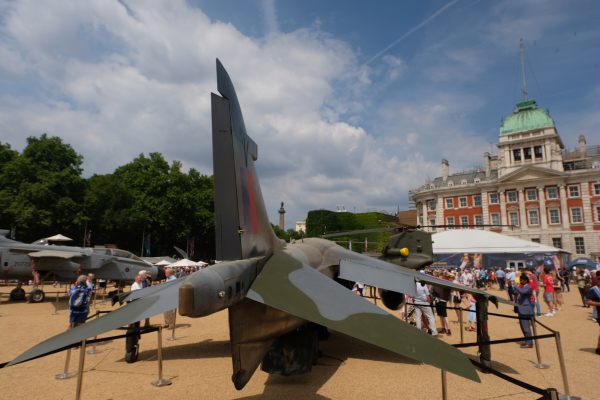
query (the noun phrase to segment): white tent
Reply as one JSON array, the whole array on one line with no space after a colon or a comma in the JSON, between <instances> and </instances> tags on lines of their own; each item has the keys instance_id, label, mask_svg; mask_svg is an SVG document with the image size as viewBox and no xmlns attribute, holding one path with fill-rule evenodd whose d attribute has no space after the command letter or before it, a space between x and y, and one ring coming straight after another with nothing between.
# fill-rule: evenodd
<instances>
[{"instance_id":1,"label":"white tent","mask_svg":"<svg viewBox=\"0 0 600 400\"><path fill-rule=\"evenodd\" d=\"M550 253L567 252L561 249L489 231L472 229L455 229L432 234L433 246L433 254L479 253L483 254L536 253Z\"/></svg>"},{"instance_id":2,"label":"white tent","mask_svg":"<svg viewBox=\"0 0 600 400\"><path fill-rule=\"evenodd\" d=\"M195 263L196 265L196 266L200 267L204 267L208 265L208 263L201 261L199 261Z\"/></svg>"},{"instance_id":3,"label":"white tent","mask_svg":"<svg viewBox=\"0 0 600 400\"><path fill-rule=\"evenodd\" d=\"M189 267L196 266L196 262L190 260L186 258L179 260L176 262L170 265L170 267L176 267L174 268L183 267Z\"/></svg>"},{"instance_id":4,"label":"white tent","mask_svg":"<svg viewBox=\"0 0 600 400\"><path fill-rule=\"evenodd\" d=\"M172 264L172 263L164 259L162 259L162 260L154 264L154 265L159 266L164 266Z\"/></svg>"},{"instance_id":5,"label":"white tent","mask_svg":"<svg viewBox=\"0 0 600 400\"><path fill-rule=\"evenodd\" d=\"M55 235L50 237L44 238L48 241L70 241L74 240L61 234L57 234Z\"/></svg>"}]
</instances>

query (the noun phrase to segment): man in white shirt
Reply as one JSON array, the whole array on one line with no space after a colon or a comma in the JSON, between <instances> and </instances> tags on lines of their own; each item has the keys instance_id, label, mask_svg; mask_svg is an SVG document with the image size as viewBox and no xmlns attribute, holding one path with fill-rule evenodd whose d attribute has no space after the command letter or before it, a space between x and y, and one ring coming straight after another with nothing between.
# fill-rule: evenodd
<instances>
[{"instance_id":1,"label":"man in white shirt","mask_svg":"<svg viewBox=\"0 0 600 400\"><path fill-rule=\"evenodd\" d=\"M131 286L131 291L139 290L143 288L143 279L142 275L138 274L139 275L136 275L134 283Z\"/></svg>"},{"instance_id":2,"label":"man in white shirt","mask_svg":"<svg viewBox=\"0 0 600 400\"><path fill-rule=\"evenodd\" d=\"M435 336L438 334L432 309L430 301L430 293L428 288L423 281L416 283L416 295L414 299L415 309L416 327L420 330L422 326L422 318L423 314L427 318L428 324L431 330L431 334Z\"/></svg>"},{"instance_id":3,"label":"man in white shirt","mask_svg":"<svg viewBox=\"0 0 600 400\"><path fill-rule=\"evenodd\" d=\"M166 328L173 330L175 327L176 309L172 309L174 310L170 310L163 313L165 323L164 323L163 327ZM176 280L176 278L171 268L166 268L165 270L165 274L166 278L165 282Z\"/></svg>"}]
</instances>

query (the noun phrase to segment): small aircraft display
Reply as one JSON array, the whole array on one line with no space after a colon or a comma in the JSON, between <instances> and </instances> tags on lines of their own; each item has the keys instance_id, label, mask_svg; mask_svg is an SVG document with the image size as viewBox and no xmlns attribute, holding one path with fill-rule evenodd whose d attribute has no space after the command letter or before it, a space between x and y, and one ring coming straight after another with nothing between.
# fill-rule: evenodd
<instances>
[{"instance_id":1,"label":"small aircraft display","mask_svg":"<svg viewBox=\"0 0 600 400\"><path fill-rule=\"evenodd\" d=\"M11 361L8 366L43 356L80 341L178 307L180 315L197 318L228 309L231 353L233 367L232 382L239 391L245 386L259 366L266 372L293 375L310 371L318 356L318 340L327 337L328 329L348 335L379 347L475 381L481 381L471 362L461 351L393 316L382 308L351 292L344 284L345 280L366 282L382 288L412 295L416 295L416 285L421 282L460 289L467 288L391 263L347 250L333 242L322 238L307 238L288 244L276 237L269 222L254 164L258 157L258 146L247 134L237 96L229 76L217 59L217 86L219 94L211 94L215 205L216 255L221 262L174 281L132 292L127 298L128 304L102 317L53 337L31 348ZM491 299L485 291L467 289Z\"/></svg>"},{"instance_id":2,"label":"small aircraft display","mask_svg":"<svg viewBox=\"0 0 600 400\"><path fill-rule=\"evenodd\" d=\"M164 279L164 271L160 268L142 260L129 251L119 249L103 247L96 247L92 248L42 244L29 244L12 240L6 237L9 231L0 229L0 279L6 279L27 281L31 279L36 271L40 282L49 279L62 282L73 282L79 274L94 273L96 278L120 282L132 282L140 270L146 270L152 279ZM35 287L30 293L29 298L31 302L42 302L46 296L41 288Z\"/></svg>"}]
</instances>

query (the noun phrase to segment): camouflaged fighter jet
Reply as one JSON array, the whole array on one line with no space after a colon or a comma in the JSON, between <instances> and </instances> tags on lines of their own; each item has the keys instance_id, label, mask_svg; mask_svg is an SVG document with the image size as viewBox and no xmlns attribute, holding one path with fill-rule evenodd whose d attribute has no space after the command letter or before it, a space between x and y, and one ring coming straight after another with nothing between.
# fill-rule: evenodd
<instances>
[{"instance_id":1,"label":"camouflaged fighter jet","mask_svg":"<svg viewBox=\"0 0 600 400\"><path fill-rule=\"evenodd\" d=\"M164 279L164 270L140 259L131 252L119 249L101 247L89 248L70 246L35 244L29 244L16 241L7 238L8 230L0 230L0 279L32 280L34 269L38 272L39 281L49 280L64 282L72 282L81 274L94 273L96 278L122 282L132 282L139 271L146 270L153 279ZM40 302L44 300L45 294L39 287L35 287L29 295L30 302Z\"/></svg>"},{"instance_id":2,"label":"camouflaged fighter jet","mask_svg":"<svg viewBox=\"0 0 600 400\"><path fill-rule=\"evenodd\" d=\"M321 238L308 238L288 245L276 237L268 220L254 164L258 155L256 144L247 134L236 94L230 78L221 63L217 60L217 80L219 95L212 94L212 117L217 257L224 261L177 280L133 292L127 299L131 303L102 317L40 343L13 360L8 366L42 356L82 340L177 307L182 316L201 317L228 308L233 372L232 379L237 390L244 387L260 364L266 372L289 375L307 372L316 361L318 338L329 328L418 361L423 362L475 381L480 381L476 371L465 355L453 347L405 323L335 281L341 278L365 281L364 277L375 276L382 286L404 293L415 294L416 282L423 281L449 285L449 283L408 269L347 250L332 242Z\"/></svg>"}]
</instances>

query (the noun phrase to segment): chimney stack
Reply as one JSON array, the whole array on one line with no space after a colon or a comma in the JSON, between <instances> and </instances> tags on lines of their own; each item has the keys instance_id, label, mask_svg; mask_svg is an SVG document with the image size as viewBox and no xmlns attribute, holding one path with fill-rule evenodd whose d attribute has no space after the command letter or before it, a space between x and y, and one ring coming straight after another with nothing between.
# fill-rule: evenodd
<instances>
[{"instance_id":1,"label":"chimney stack","mask_svg":"<svg viewBox=\"0 0 600 400\"><path fill-rule=\"evenodd\" d=\"M449 174L449 164L448 160L444 159L442 159L442 176L444 183L447 179Z\"/></svg>"},{"instance_id":2,"label":"chimney stack","mask_svg":"<svg viewBox=\"0 0 600 400\"><path fill-rule=\"evenodd\" d=\"M585 156L587 151L587 145L586 140L583 134L582 133L579 137L578 143L579 145L579 151L581 155Z\"/></svg>"},{"instance_id":3,"label":"chimney stack","mask_svg":"<svg viewBox=\"0 0 600 400\"><path fill-rule=\"evenodd\" d=\"M491 156L489 152L485 152L484 154L484 158L485 174L486 178L489 178L491 173Z\"/></svg>"}]
</instances>

